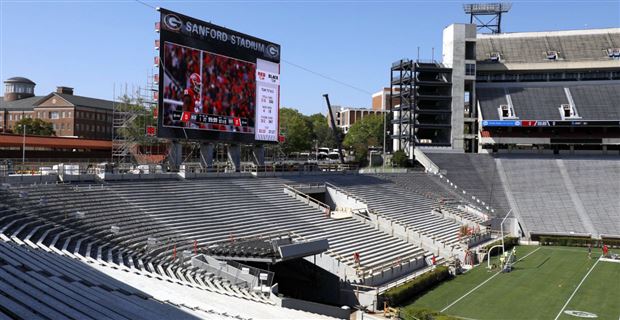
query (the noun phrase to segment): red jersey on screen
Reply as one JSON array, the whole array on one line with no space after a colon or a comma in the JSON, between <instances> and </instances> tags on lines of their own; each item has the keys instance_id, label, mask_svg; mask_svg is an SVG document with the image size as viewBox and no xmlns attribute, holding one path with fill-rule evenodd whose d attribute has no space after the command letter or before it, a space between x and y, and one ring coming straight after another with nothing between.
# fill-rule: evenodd
<instances>
[{"instance_id":1,"label":"red jersey on screen","mask_svg":"<svg viewBox=\"0 0 620 320\"><path fill-rule=\"evenodd\" d=\"M184 100L183 111L198 113L202 112L202 109L200 105L200 100L198 94L197 94L190 88L186 89L185 88L183 95L184 95L183 102Z\"/></svg>"}]
</instances>

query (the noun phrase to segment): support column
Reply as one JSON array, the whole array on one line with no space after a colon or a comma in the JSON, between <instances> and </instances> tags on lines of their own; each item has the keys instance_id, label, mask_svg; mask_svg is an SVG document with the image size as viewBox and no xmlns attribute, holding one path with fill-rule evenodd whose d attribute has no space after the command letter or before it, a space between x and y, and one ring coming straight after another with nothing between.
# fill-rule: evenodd
<instances>
[{"instance_id":1,"label":"support column","mask_svg":"<svg viewBox=\"0 0 620 320\"><path fill-rule=\"evenodd\" d=\"M253 160L257 166L264 166L265 164L265 149L263 145L255 145L253 151L254 158Z\"/></svg>"},{"instance_id":2,"label":"support column","mask_svg":"<svg viewBox=\"0 0 620 320\"><path fill-rule=\"evenodd\" d=\"M211 168L213 167L213 163L214 145L213 143L204 143L204 142L200 144L200 161L202 168Z\"/></svg>"},{"instance_id":3,"label":"support column","mask_svg":"<svg viewBox=\"0 0 620 320\"><path fill-rule=\"evenodd\" d=\"M169 157L170 171L177 172L178 172L182 163L182 147L181 143L177 140L173 140L171 143L171 150L169 154Z\"/></svg>"},{"instance_id":4,"label":"support column","mask_svg":"<svg viewBox=\"0 0 620 320\"><path fill-rule=\"evenodd\" d=\"M239 172L240 170L241 150L240 145L236 144L230 144L228 147L228 159L232 164L233 168L235 172Z\"/></svg>"}]
</instances>

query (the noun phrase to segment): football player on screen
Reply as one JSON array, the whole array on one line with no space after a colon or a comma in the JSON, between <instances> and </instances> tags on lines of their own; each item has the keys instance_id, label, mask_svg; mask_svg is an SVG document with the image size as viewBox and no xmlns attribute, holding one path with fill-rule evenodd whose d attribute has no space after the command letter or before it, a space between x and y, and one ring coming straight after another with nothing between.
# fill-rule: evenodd
<instances>
[{"instance_id":1,"label":"football player on screen","mask_svg":"<svg viewBox=\"0 0 620 320\"><path fill-rule=\"evenodd\" d=\"M200 99L201 76L197 73L192 73L189 78L189 86L184 90L183 95L183 111L188 112L196 113L200 113L202 110Z\"/></svg>"}]
</instances>

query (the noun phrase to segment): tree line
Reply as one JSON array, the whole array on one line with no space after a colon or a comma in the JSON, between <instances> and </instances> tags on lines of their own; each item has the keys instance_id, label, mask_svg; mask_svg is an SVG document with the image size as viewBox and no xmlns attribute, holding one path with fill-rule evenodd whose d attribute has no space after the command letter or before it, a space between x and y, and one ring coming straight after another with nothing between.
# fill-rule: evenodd
<instances>
[{"instance_id":1,"label":"tree line","mask_svg":"<svg viewBox=\"0 0 620 320\"><path fill-rule=\"evenodd\" d=\"M293 152L308 152L313 150L317 147L337 148L337 141L333 131L329 126L327 117L322 114L318 113L307 116L292 108L280 108L280 126L282 133L285 137L285 142L280 145L282 149L285 153L289 154ZM356 161L363 162L367 159L369 147L382 148L383 146L384 119L382 115L368 115L354 123L349 129L345 136L341 129L337 128L338 133L343 139L343 146L347 151L351 151Z\"/></svg>"}]
</instances>

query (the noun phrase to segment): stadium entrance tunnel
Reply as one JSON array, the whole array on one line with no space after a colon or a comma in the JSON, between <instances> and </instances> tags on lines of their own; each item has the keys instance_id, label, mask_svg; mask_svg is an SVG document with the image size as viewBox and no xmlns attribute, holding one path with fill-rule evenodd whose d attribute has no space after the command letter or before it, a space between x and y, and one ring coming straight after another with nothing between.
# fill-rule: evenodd
<instances>
[{"instance_id":1,"label":"stadium entrance tunnel","mask_svg":"<svg viewBox=\"0 0 620 320\"><path fill-rule=\"evenodd\" d=\"M350 218L355 214L366 212L368 209L367 205L355 197L339 187L329 183L317 184L284 185L284 192L290 196L298 200L323 211L325 215L335 219L341 219Z\"/></svg>"},{"instance_id":2,"label":"stadium entrance tunnel","mask_svg":"<svg viewBox=\"0 0 620 320\"><path fill-rule=\"evenodd\" d=\"M274 264L268 264L256 262L249 262L248 265L258 268L270 270L274 274L273 283L277 285L277 293L279 297L291 298L339 307L341 306L340 295L340 281L339 277L305 259L300 258L281 262ZM312 256L307 258L312 260Z\"/></svg>"}]
</instances>

